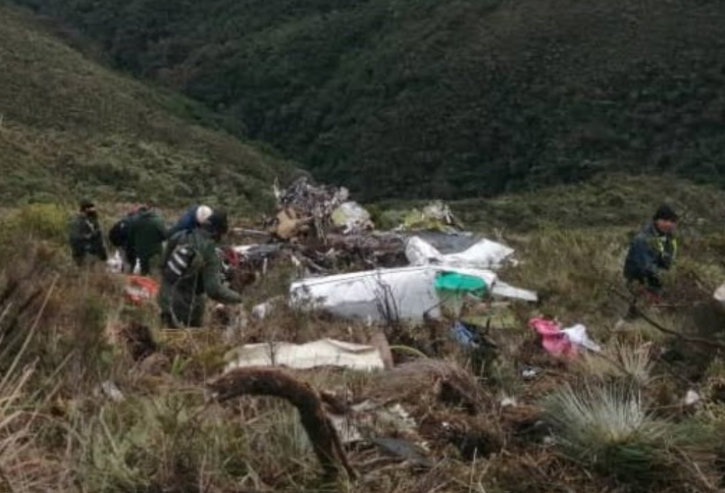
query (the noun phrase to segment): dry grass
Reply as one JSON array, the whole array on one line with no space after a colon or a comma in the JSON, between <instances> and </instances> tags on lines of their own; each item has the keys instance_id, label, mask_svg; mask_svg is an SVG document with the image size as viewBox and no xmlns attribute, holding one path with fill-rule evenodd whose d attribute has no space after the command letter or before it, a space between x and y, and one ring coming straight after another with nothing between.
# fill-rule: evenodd
<instances>
[{"instance_id":1,"label":"dry grass","mask_svg":"<svg viewBox=\"0 0 725 493\"><path fill-rule=\"evenodd\" d=\"M651 381L655 364L652 356L653 348L652 343L646 343L639 337L626 340L615 340L608 345L601 354L584 353L574 364L588 377L604 380L618 379L629 380L640 387L644 387Z\"/></svg>"},{"instance_id":2,"label":"dry grass","mask_svg":"<svg viewBox=\"0 0 725 493\"><path fill-rule=\"evenodd\" d=\"M401 438L425 450L423 464L392 457L366 442L345 448L352 466L361 474L357 481L331 485L320 483L318 462L293 407L270 398L251 397L221 405L207 402L203 384L219 374L231 345L270 339L304 342L327 336L363 343L382 328L346 323L323 314L278 309L267 320L254 322L231 342L215 326L198 332L159 333L154 308L130 309L122 305L117 279L98 269L77 273L63 245L62 210L35 206L6 216L0 246L9 259L0 276L0 325L4 354L19 354L18 359L0 359L8 381L0 386L0 422L0 441L6 436L21 447L0 448L0 460L8 459L15 491L185 492L272 491L387 491L395 493L444 492L538 492L663 491L712 491L719 447L708 440L725 420L714 399L723 377L718 358L706 362L701 381L707 405L686 410L679 402L686 388L668 369L678 368L661 355L679 344L668 335L648 343L639 321L622 334L609 331L625 306L600 288L602 278L616 279L623 240L609 232L544 230L533 239L520 238L520 269L505 274L508 281L548 292L540 306L516 305L511 328L490 330L497 347L480 372L471 354L460 350L448 338L449 322L395 327L395 342L419 349L395 354L397 366L392 372L366 374L330 369L293 372L369 437ZM604 357L583 357L573 366L549 358L537 345L525 321L539 310L560 316L563 323L583 321L605 349ZM248 298L249 304L286 293L291 271L272 266L272 272ZM149 353L130 350L119 335L141 324L149 328L154 343ZM657 319L686 332L700 327L689 313L664 312ZM698 352L683 352L682 369L700 365ZM125 398L116 400L100 389L112 381ZM542 420L541 397L552 396L549 420ZM539 372L532 378L523 378L521 369L533 366ZM641 479L659 475L672 483L666 487L656 477L650 485ZM415 424L411 430L397 413L402 409ZM516 406L502 407L503 396L516 398ZM370 409L354 406L370 400Z\"/></svg>"}]
</instances>

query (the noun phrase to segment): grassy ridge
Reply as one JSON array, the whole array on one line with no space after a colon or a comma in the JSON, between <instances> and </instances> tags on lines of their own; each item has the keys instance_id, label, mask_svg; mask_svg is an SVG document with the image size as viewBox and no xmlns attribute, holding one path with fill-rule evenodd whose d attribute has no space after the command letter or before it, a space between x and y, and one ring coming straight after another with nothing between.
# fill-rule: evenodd
<instances>
[{"instance_id":1,"label":"grassy ridge","mask_svg":"<svg viewBox=\"0 0 725 493\"><path fill-rule=\"evenodd\" d=\"M226 134L195 122L213 125L213 117L205 110L181 96L155 90L97 65L49 34L30 17L9 7L0 6L0 63L4 69L0 73L0 171L4 177L0 185L0 195L4 204L53 198L73 199L81 195L93 195L102 200L151 200L177 205L196 199L225 204L250 211L270 204L270 184L275 178L286 175L294 168L282 160Z\"/></svg>"},{"instance_id":2,"label":"grassy ridge","mask_svg":"<svg viewBox=\"0 0 725 493\"><path fill-rule=\"evenodd\" d=\"M655 176L620 174L599 174L589 180L573 184L564 184L542 188L535 191L505 194L476 199L453 200L448 205L468 229L493 233L496 229L515 234L530 233L549 228L572 229L614 228L620 230L637 228L650 217L661 203L671 203L682 216L681 226L686 233L720 232L722 225L722 219L725 215L725 192L715 185L696 185L689 181L669 175ZM424 207L427 201L386 200L368 206L382 228L397 226L412 207Z\"/></svg>"}]
</instances>

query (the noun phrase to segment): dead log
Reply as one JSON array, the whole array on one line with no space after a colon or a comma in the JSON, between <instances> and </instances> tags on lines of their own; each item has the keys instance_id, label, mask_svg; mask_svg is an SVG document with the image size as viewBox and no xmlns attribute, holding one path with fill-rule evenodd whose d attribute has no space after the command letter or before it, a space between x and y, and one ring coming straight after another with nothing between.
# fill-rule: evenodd
<instances>
[{"instance_id":1,"label":"dead log","mask_svg":"<svg viewBox=\"0 0 725 493\"><path fill-rule=\"evenodd\" d=\"M326 480L336 479L343 469L350 478L356 478L356 473L349 463L336 430L324 410L320 395L309 385L299 381L282 369L250 367L233 370L207 385L215 393L216 401L223 402L244 395L269 396L285 399L297 408L303 426L312 444L315 453L323 469Z\"/></svg>"}]
</instances>

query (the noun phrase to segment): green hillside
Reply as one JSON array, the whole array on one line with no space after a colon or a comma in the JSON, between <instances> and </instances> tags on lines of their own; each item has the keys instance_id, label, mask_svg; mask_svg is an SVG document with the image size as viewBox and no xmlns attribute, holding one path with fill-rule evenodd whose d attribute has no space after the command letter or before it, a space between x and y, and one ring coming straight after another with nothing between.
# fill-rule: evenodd
<instances>
[{"instance_id":1,"label":"green hillside","mask_svg":"<svg viewBox=\"0 0 725 493\"><path fill-rule=\"evenodd\" d=\"M205 2L154 0L21 0L96 41L117 66L174 87L241 122L249 136L268 141L311 168L321 179L348 184L372 198L434 195L446 198L486 196L490 193L579 180L604 170L657 173L667 170L698 181L725 183L722 166L725 161L725 4L720 0L665 1L587 0L455 0L443 3L424 0L275 0L212 0Z\"/></svg>"},{"instance_id":2,"label":"green hillside","mask_svg":"<svg viewBox=\"0 0 725 493\"><path fill-rule=\"evenodd\" d=\"M262 207L270 200L272 180L293 170L286 162L248 145L221 131L210 129L215 118L199 105L170 92L160 92L101 67L59 41L26 15L8 7L0 6L0 157L0 196L3 206L21 202L53 199L70 200L89 194L100 200L154 200L169 205L182 205L193 199L207 200L245 210Z\"/></svg>"}]
</instances>

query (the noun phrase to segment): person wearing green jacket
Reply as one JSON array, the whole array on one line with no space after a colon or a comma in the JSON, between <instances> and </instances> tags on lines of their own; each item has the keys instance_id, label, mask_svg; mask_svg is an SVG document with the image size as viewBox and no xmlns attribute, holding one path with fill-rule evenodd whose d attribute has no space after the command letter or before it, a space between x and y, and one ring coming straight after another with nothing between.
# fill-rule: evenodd
<instances>
[{"instance_id":1,"label":"person wearing green jacket","mask_svg":"<svg viewBox=\"0 0 725 493\"><path fill-rule=\"evenodd\" d=\"M163 243L166 239L167 233L163 220L157 211L147 205L143 205L138 211L133 221L129 223L128 232L129 244L136 256L139 262L141 275L148 275L151 271L154 260L161 256L163 249Z\"/></svg>"},{"instance_id":2,"label":"person wearing green jacket","mask_svg":"<svg viewBox=\"0 0 725 493\"><path fill-rule=\"evenodd\" d=\"M70 222L68 228L68 238L73 259L79 266L83 265L90 259L94 257L98 260L107 261L107 252L105 247L96 209L94 203L89 200L82 200L80 203L80 212Z\"/></svg>"},{"instance_id":3,"label":"person wearing green jacket","mask_svg":"<svg viewBox=\"0 0 725 493\"><path fill-rule=\"evenodd\" d=\"M221 211L214 211L207 221L199 227L191 230L182 230L169 239L162 258L162 284L158 297L162 322L166 326L172 328L203 326L205 306L207 297L223 304L238 304L242 302L242 296L224 285L221 280L222 270L221 260L216 251L218 243L223 235L229 230L226 214Z\"/></svg>"}]
</instances>

